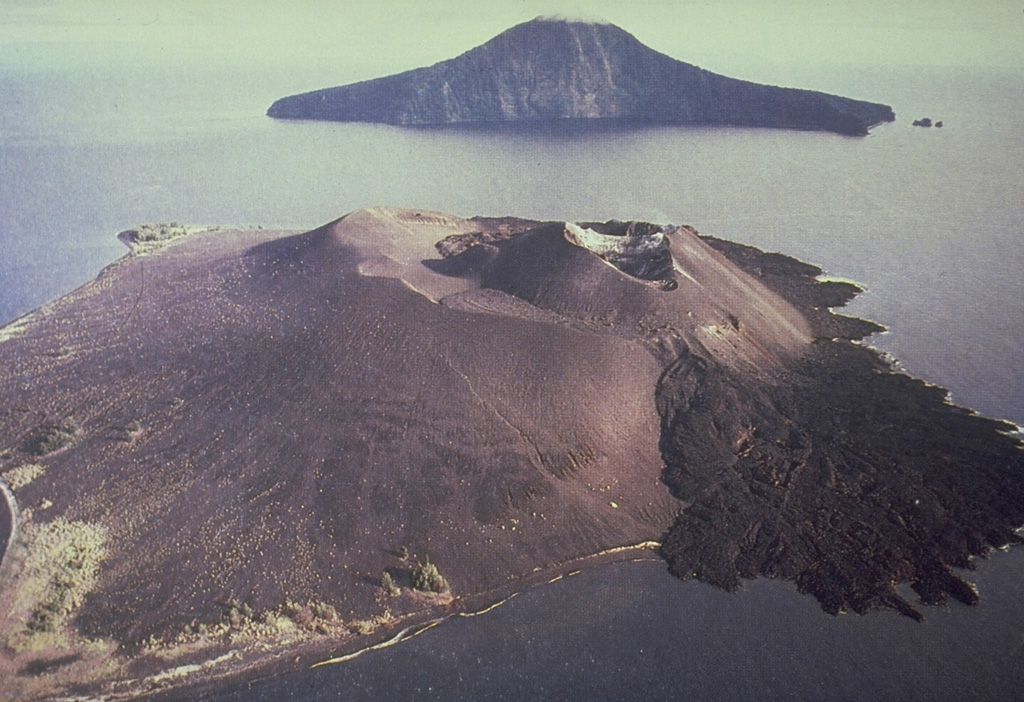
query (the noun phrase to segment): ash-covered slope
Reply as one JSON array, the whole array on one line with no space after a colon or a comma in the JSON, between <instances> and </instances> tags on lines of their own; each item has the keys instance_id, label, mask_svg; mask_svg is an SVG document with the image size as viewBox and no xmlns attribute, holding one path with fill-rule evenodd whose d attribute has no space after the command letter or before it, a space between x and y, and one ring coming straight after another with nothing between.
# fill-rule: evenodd
<instances>
[{"instance_id":1,"label":"ash-covered slope","mask_svg":"<svg viewBox=\"0 0 1024 702\"><path fill-rule=\"evenodd\" d=\"M546 122L558 120L613 120L628 124L654 124L771 127L829 131L862 136L874 125L896 119L890 106L805 90L773 87L720 76L649 49L630 34L614 25L539 19L509 29L488 42L456 58L427 67L369 81L286 97L274 102L267 114L276 118L379 122L401 125L438 125L479 123Z\"/></svg>"},{"instance_id":2,"label":"ash-covered slope","mask_svg":"<svg viewBox=\"0 0 1024 702\"><path fill-rule=\"evenodd\" d=\"M878 354L852 342L879 327L829 313L857 292L852 284L816 282L818 269L791 259L700 237L692 229L633 223L548 223L372 208L306 233L209 232L176 239L162 250L143 249L111 266L96 281L3 330L0 343L0 468L22 508L18 533L0 568L0 691L27 700L55 681L180 681L162 672L194 664L198 672L292 658L282 647L357 647L359 637L466 603L485 602L589 554L656 539L673 573L730 588L755 575L790 577L832 612L889 607L919 617L893 584L912 583L926 604L976 596L954 571L994 547L1012 543L1024 518L1024 458L1008 427L947 404L943 391L895 372ZM428 560L444 574L451 591L428 596L411 588L418 563Z\"/></svg>"},{"instance_id":3,"label":"ash-covered slope","mask_svg":"<svg viewBox=\"0 0 1024 702\"><path fill-rule=\"evenodd\" d=\"M598 551L659 539L680 507L661 481L660 419L654 393L666 361L688 347L711 363L770 374L811 342L799 313L685 229L668 237L695 266L672 292L622 271L565 238L566 225L506 220L466 220L435 213L364 209L313 232L284 237L266 232L198 233L116 263L95 282L24 320L0 347L1 471L41 466L17 492L27 523L4 566L25 574L53 538L96 556L75 577L39 573L27 582L11 576L0 634L21 650L52 629L115 642L130 651L202 644L222 625L241 637L240 611L252 612L260 628L293 603L328 603L339 615L323 636L337 636L362 621L382 623L437 604L409 590L412 565L427 558L439 568L456 596L472 597ZM445 260L434 244L451 239L491 239ZM381 588L385 571L402 590L395 596ZM751 332L724 331L732 319L742 319ZM719 300L703 300L702 285L723 291ZM42 444L62 426L69 441Z\"/></svg>"}]
</instances>

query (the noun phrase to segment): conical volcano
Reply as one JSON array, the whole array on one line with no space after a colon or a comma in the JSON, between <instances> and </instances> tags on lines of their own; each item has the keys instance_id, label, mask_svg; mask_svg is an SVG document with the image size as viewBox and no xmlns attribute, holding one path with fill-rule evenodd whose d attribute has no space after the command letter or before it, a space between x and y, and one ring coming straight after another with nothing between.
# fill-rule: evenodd
<instances>
[{"instance_id":1,"label":"conical volcano","mask_svg":"<svg viewBox=\"0 0 1024 702\"><path fill-rule=\"evenodd\" d=\"M559 20L537 19L511 28L486 43L455 58L437 64L378 79L286 97L274 102L267 115L278 118L371 122L405 125L540 123L569 120L602 120L627 126L641 124L766 127L829 131L864 136L872 126L896 119L890 106L811 91L768 86L721 76L654 51L615 25Z\"/></svg>"}]
</instances>

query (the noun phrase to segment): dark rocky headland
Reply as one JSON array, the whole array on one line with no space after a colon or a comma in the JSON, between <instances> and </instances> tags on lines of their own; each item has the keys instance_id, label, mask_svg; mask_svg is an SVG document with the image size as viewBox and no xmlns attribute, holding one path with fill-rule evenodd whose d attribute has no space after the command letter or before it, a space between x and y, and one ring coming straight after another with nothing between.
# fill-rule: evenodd
<instances>
[{"instance_id":1,"label":"dark rocky headland","mask_svg":"<svg viewBox=\"0 0 1024 702\"><path fill-rule=\"evenodd\" d=\"M387 77L280 98L267 112L274 118L374 122L402 125L528 124L573 121L597 121L625 125L745 126L829 131L847 135L866 135L871 127L896 119L890 106L812 91L769 86L725 77L682 62L648 48L630 34L614 25L538 19L516 26L454 59Z\"/></svg>"},{"instance_id":2,"label":"dark rocky headland","mask_svg":"<svg viewBox=\"0 0 1024 702\"><path fill-rule=\"evenodd\" d=\"M880 326L831 313L859 292L851 283L817 281L820 269L786 257L699 235L692 228L625 222L572 224L372 208L308 232L196 231L177 225L141 228L122 235L133 251L82 288L0 330L0 471L21 508L18 527L0 568L0 692L28 700L69 693L113 699L299 666L381 641L430 618L485 607L510 593L600 558L623 558L656 547L674 574L731 589L756 576L788 578L832 612L890 609L918 619L924 606L979 597L963 576L973 558L1016 542L1024 516L1024 453L1010 426L949 404L945 391L896 371L885 357L857 342Z\"/></svg>"}]
</instances>

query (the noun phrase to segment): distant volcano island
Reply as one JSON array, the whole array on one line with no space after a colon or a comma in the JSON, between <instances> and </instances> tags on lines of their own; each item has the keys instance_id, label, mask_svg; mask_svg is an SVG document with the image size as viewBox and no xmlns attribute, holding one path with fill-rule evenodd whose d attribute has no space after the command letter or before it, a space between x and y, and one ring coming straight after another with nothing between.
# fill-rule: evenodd
<instances>
[{"instance_id":1,"label":"distant volcano island","mask_svg":"<svg viewBox=\"0 0 1024 702\"><path fill-rule=\"evenodd\" d=\"M18 509L0 571L0 694L27 700L68 693L118 699L301 667L385 641L435 619L483 609L514 592L601 560L659 555L674 575L732 590L756 576L786 578L832 613L892 609L917 620L923 606L979 598L961 573L978 556L1015 543L1024 517L1024 454L1011 426L950 404L944 390L907 376L859 341L880 326L830 312L859 292L851 283L818 280L820 269L784 256L700 235L692 227L633 222L545 222L369 207L309 232L197 231L174 225L141 227L121 234L132 250L94 281L0 330L0 472Z\"/></svg>"},{"instance_id":2,"label":"distant volcano island","mask_svg":"<svg viewBox=\"0 0 1024 702\"><path fill-rule=\"evenodd\" d=\"M896 119L891 106L806 90L768 86L721 76L650 49L627 32L614 25L539 18L511 28L482 45L452 59L434 65L368 81L280 98L266 113L273 118L387 123L403 126L545 124L564 122L636 125L738 126L828 131L846 135L866 135L871 127Z\"/></svg>"}]
</instances>

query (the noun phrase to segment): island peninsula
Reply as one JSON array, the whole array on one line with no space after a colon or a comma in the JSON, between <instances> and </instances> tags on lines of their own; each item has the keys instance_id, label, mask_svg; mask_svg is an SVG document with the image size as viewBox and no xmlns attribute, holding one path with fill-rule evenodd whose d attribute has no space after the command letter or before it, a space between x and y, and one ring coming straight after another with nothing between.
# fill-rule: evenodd
<instances>
[{"instance_id":1,"label":"island peninsula","mask_svg":"<svg viewBox=\"0 0 1024 702\"><path fill-rule=\"evenodd\" d=\"M725 126L780 128L827 131L863 137L871 127L896 119L891 106L806 90L776 87L725 77L680 61L649 48L615 25L539 18L511 28L482 45L452 59L391 76L280 98L266 113L274 118L369 122L409 126L450 125L549 125L553 124L638 126L647 125Z\"/></svg>"},{"instance_id":2,"label":"island peninsula","mask_svg":"<svg viewBox=\"0 0 1024 702\"><path fill-rule=\"evenodd\" d=\"M858 292L853 284L818 281L819 268L698 234L690 227L628 222L538 222L514 218L463 218L435 212L370 207L306 233L149 228L123 233L132 250L91 283L0 330L0 471L18 501L19 521L0 568L0 689L23 700L59 696L71 689L111 700L310 664L380 642L434 618L485 608L509 594L596 560L659 553L674 574L730 589L757 575L788 578L830 612L891 608L918 619L921 604L977 600L976 592L954 569L971 568L971 558L1015 542L1024 517L1024 456L1010 426L951 405L944 391L903 374L858 340L881 327L831 313ZM909 582L921 599L912 603L895 588Z\"/></svg>"}]
</instances>

